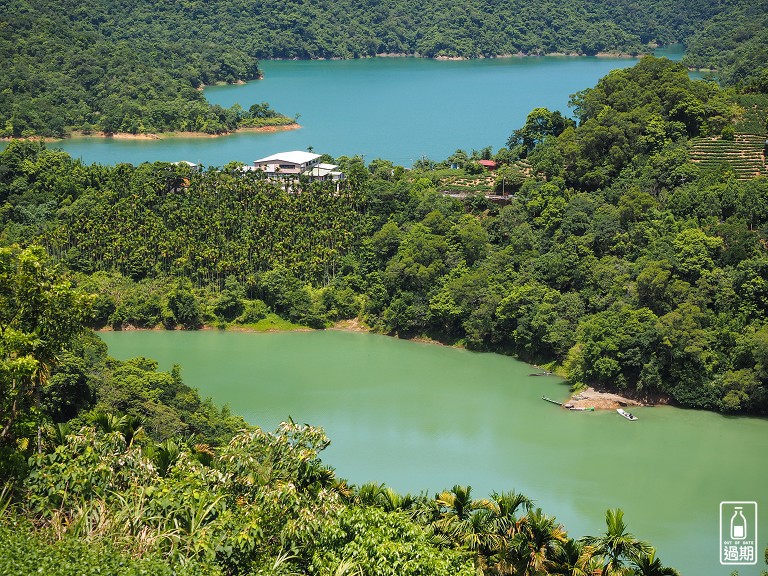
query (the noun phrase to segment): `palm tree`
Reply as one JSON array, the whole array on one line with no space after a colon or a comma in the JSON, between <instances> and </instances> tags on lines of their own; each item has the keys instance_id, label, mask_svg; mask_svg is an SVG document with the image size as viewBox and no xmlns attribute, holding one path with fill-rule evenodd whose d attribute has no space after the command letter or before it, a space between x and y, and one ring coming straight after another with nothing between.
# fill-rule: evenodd
<instances>
[{"instance_id":1,"label":"palm tree","mask_svg":"<svg viewBox=\"0 0 768 576\"><path fill-rule=\"evenodd\" d=\"M449 491L445 491L437 495L435 500L439 511L439 518L431 525L436 535L451 543L456 547L470 550L476 553L475 559L477 567L482 570L486 563L486 558L494 551L498 549L500 543L495 531L494 517L489 500L473 500L471 496L471 486L464 486L456 485Z\"/></svg>"},{"instance_id":2,"label":"palm tree","mask_svg":"<svg viewBox=\"0 0 768 576\"><path fill-rule=\"evenodd\" d=\"M512 491L499 493L493 492L487 504L491 517L492 528L494 536L492 540L494 547L485 551L487 565L497 574L506 574L514 571L514 567L511 563L512 558L511 551L511 541L517 533L520 526L520 521L517 516L519 510L522 508L529 513L533 505L532 500L524 495Z\"/></svg>"},{"instance_id":3,"label":"palm tree","mask_svg":"<svg viewBox=\"0 0 768 576\"><path fill-rule=\"evenodd\" d=\"M492 512L494 516L494 522L497 534L502 537L507 538L512 538L517 528L517 512L522 507L526 513L531 511L533 505L533 501L525 495L512 491L499 493L493 491L489 503L489 508Z\"/></svg>"},{"instance_id":4,"label":"palm tree","mask_svg":"<svg viewBox=\"0 0 768 576\"><path fill-rule=\"evenodd\" d=\"M55 446L60 446L66 444L66 439L71 433L71 426L67 423L55 423L50 429L51 438Z\"/></svg>"},{"instance_id":5,"label":"palm tree","mask_svg":"<svg viewBox=\"0 0 768 576\"><path fill-rule=\"evenodd\" d=\"M140 440L144 435L143 421L139 416L121 415L117 415L112 413L100 412L94 415L93 420L94 424L105 433L111 433L118 432L123 436L127 449L133 444L134 440Z\"/></svg>"},{"instance_id":6,"label":"palm tree","mask_svg":"<svg viewBox=\"0 0 768 576\"><path fill-rule=\"evenodd\" d=\"M639 540L626 530L626 525L623 520L623 511L619 509L613 510L609 509L606 513L606 521L607 529L605 534L601 536L586 536L581 541L585 546L585 559L599 558L603 564L602 571L602 576L622 575L624 571L626 561L637 562L653 550L649 543Z\"/></svg>"},{"instance_id":7,"label":"palm tree","mask_svg":"<svg viewBox=\"0 0 768 576\"><path fill-rule=\"evenodd\" d=\"M178 460L181 454L180 446L172 439L169 438L158 444L148 451L150 457L153 461L157 469L160 476L166 476L170 467L174 465Z\"/></svg>"},{"instance_id":8,"label":"palm tree","mask_svg":"<svg viewBox=\"0 0 768 576\"><path fill-rule=\"evenodd\" d=\"M464 486L456 485L449 491L445 491L439 494L436 498L437 502L443 510L442 516L443 524L447 525L457 521L464 521L471 515L473 511L482 507L482 501L474 501L471 497L471 486Z\"/></svg>"},{"instance_id":9,"label":"palm tree","mask_svg":"<svg viewBox=\"0 0 768 576\"><path fill-rule=\"evenodd\" d=\"M343 479L336 478L332 486L331 487L331 491L339 495L342 501L349 504L353 502L354 496L354 489L347 482L347 480Z\"/></svg>"},{"instance_id":10,"label":"palm tree","mask_svg":"<svg viewBox=\"0 0 768 576\"><path fill-rule=\"evenodd\" d=\"M584 545L579 541L569 538L566 542L562 543L554 552L551 558L552 566L549 572L554 575L565 576L591 576L592 574L599 573L601 566L597 559L586 559L584 553Z\"/></svg>"},{"instance_id":11,"label":"palm tree","mask_svg":"<svg viewBox=\"0 0 768 576\"><path fill-rule=\"evenodd\" d=\"M127 415L121 418L122 422L119 430L123 435L127 447L131 447L135 440L140 440L145 436L142 417Z\"/></svg>"},{"instance_id":12,"label":"palm tree","mask_svg":"<svg viewBox=\"0 0 768 576\"><path fill-rule=\"evenodd\" d=\"M679 572L675 569L670 567L666 567L662 565L659 559L655 557L656 550L652 549L649 553L643 555L637 560L633 561L633 566L637 576L679 576Z\"/></svg>"},{"instance_id":13,"label":"palm tree","mask_svg":"<svg viewBox=\"0 0 768 576\"><path fill-rule=\"evenodd\" d=\"M430 497L423 493L415 499L412 515L414 520L423 525L432 527L434 532L436 532L434 525L440 518L443 511L436 498Z\"/></svg>"},{"instance_id":14,"label":"palm tree","mask_svg":"<svg viewBox=\"0 0 768 576\"><path fill-rule=\"evenodd\" d=\"M371 482L361 484L357 491L356 498L358 503L364 506L376 506L378 503L382 493L385 488L384 484L378 484Z\"/></svg>"},{"instance_id":15,"label":"palm tree","mask_svg":"<svg viewBox=\"0 0 768 576\"><path fill-rule=\"evenodd\" d=\"M518 531L511 542L512 564L518 566L518 573L527 576L546 574L554 564L553 559L558 548L568 540L562 525L556 523L555 518L545 515L540 508L527 514L519 523Z\"/></svg>"},{"instance_id":16,"label":"palm tree","mask_svg":"<svg viewBox=\"0 0 768 576\"><path fill-rule=\"evenodd\" d=\"M112 413L104 412L98 412L93 417L93 423L105 433L111 433L119 431L125 423L125 416L119 416Z\"/></svg>"},{"instance_id":17,"label":"palm tree","mask_svg":"<svg viewBox=\"0 0 768 576\"><path fill-rule=\"evenodd\" d=\"M493 517L491 512L485 509L479 509L472 513L465 521L453 525L453 537L455 541L465 548L478 553L478 560L482 557L486 557L499 547L500 539L494 531Z\"/></svg>"},{"instance_id":18,"label":"palm tree","mask_svg":"<svg viewBox=\"0 0 768 576\"><path fill-rule=\"evenodd\" d=\"M405 511L409 510L413 507L415 500L411 494L401 495L390 487L385 487L380 493L377 500L380 507L386 511L389 512L400 510Z\"/></svg>"}]
</instances>

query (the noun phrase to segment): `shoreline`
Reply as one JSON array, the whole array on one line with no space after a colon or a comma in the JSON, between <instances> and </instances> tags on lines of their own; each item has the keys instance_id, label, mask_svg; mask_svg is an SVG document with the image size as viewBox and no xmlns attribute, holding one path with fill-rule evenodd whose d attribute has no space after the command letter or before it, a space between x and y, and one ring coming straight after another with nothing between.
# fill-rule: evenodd
<instances>
[{"instance_id":1,"label":"shoreline","mask_svg":"<svg viewBox=\"0 0 768 576\"><path fill-rule=\"evenodd\" d=\"M348 60L357 60L377 58L412 58L429 59L439 61L458 61L492 59L523 58L532 58L550 56L559 57L580 58L585 57L608 58L640 58L653 53L651 48L651 52L643 52L634 54L622 52L598 52L592 55L575 52L526 53L524 52L489 55L467 56L451 56L443 55L429 56L418 53L379 53L372 55L345 58L337 56L333 57L289 58L261 58L260 61L325 61Z\"/></svg>"},{"instance_id":2,"label":"shoreline","mask_svg":"<svg viewBox=\"0 0 768 576\"><path fill-rule=\"evenodd\" d=\"M289 124L270 126L248 127L239 128L233 131L211 134L202 132L180 131L136 134L120 132L116 133L109 133L101 131L95 131L87 134L80 131L74 131L63 137L48 137L40 136L18 137L1 137L0 141L8 142L16 140L26 140L41 141L45 143L54 143L72 139L80 139L99 138L117 140L160 140L182 138L216 138L251 132L272 133L282 131L296 130L302 128L300 124L293 122Z\"/></svg>"},{"instance_id":3,"label":"shoreline","mask_svg":"<svg viewBox=\"0 0 768 576\"><path fill-rule=\"evenodd\" d=\"M202 324L199 328L193 329L187 329L177 326L171 329L165 327L160 323L153 327L139 327L132 324L127 324L118 330L108 325L97 329L91 329L96 333L104 332L163 331L186 331L190 332L207 331L212 331L253 333L255 334L265 332L301 332L327 330L341 331L363 333L373 333L371 328L358 318L344 320L338 321L328 328L317 329L306 326L297 325L293 325L289 328L276 328L265 330L260 330L256 328L251 324L230 324L223 328L209 324Z\"/></svg>"},{"instance_id":4,"label":"shoreline","mask_svg":"<svg viewBox=\"0 0 768 576\"><path fill-rule=\"evenodd\" d=\"M74 131L67 137L55 139L58 140L80 138L107 138L117 140L157 140L181 138L216 138L234 135L239 133L254 132L271 133L281 131L286 131L300 129L302 126L295 122L288 124L272 126L246 127L242 127L232 131L215 134L211 134L203 132L185 131L176 131L153 133L132 134L130 133L116 133L96 132L89 134L85 134L79 131Z\"/></svg>"},{"instance_id":5,"label":"shoreline","mask_svg":"<svg viewBox=\"0 0 768 576\"><path fill-rule=\"evenodd\" d=\"M594 407L594 411L612 411L622 407L650 407L669 404L669 399L662 397L635 397L631 394L623 394L591 386L570 395L562 404L570 404L578 408L587 408ZM307 332L324 330L357 333L374 333L373 329L358 318L336 321L332 326L322 329L316 329L297 325L290 328L271 328L260 330L248 325L228 325L224 329L214 325L204 324L199 329L189 331L226 331L257 334L264 333L293 332ZM97 333L103 332L138 331L186 331L180 327L169 330L161 325L151 328L140 328L129 324L120 330L114 330L110 325L93 331ZM414 338L404 339L413 342L462 349L461 347L449 344L430 338L419 336ZM540 368L536 365L517 359L535 368ZM561 374L551 374L563 378ZM398 335L390 337L401 339Z\"/></svg>"}]
</instances>

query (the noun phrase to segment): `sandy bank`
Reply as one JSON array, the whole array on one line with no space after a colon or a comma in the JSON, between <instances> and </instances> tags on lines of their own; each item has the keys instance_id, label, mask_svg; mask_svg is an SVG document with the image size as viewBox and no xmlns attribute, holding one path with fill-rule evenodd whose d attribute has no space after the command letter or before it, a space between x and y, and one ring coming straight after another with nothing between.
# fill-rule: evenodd
<instances>
[{"instance_id":1,"label":"sandy bank","mask_svg":"<svg viewBox=\"0 0 768 576\"><path fill-rule=\"evenodd\" d=\"M80 131L74 131L63 138L34 136L28 137L1 137L0 141L25 140L42 141L46 143L60 142L65 139L94 138L106 138L116 140L155 140L181 138L214 138L223 137L239 133L254 132L271 133L298 129L302 127L298 122L284 125L240 128L234 131L217 134L211 134L200 132L171 132L134 134L130 133L118 133L94 132L84 133Z\"/></svg>"},{"instance_id":2,"label":"sandy bank","mask_svg":"<svg viewBox=\"0 0 768 576\"><path fill-rule=\"evenodd\" d=\"M660 397L649 397L635 398L613 392L597 390L594 388L590 387L573 395L566 403L572 404L576 407L586 408L593 407L597 410L614 410L621 407L632 406L653 406L667 403L667 399Z\"/></svg>"},{"instance_id":3,"label":"sandy bank","mask_svg":"<svg viewBox=\"0 0 768 576\"><path fill-rule=\"evenodd\" d=\"M215 138L228 136L234 134L248 132L258 132L269 133L281 131L294 130L301 128L300 124L294 123L284 125L255 127L245 127L229 132L225 132L217 134L212 134L201 132L183 131L139 134L94 132L89 134L84 134L80 132L72 132L71 138L77 138L82 137L86 138L91 137L109 138L117 140L152 140L182 138Z\"/></svg>"},{"instance_id":4,"label":"sandy bank","mask_svg":"<svg viewBox=\"0 0 768 576\"><path fill-rule=\"evenodd\" d=\"M259 132L270 133L274 132L283 131L296 130L302 127L297 123L290 124L277 126L249 127L240 128L235 132Z\"/></svg>"},{"instance_id":5,"label":"sandy bank","mask_svg":"<svg viewBox=\"0 0 768 576\"><path fill-rule=\"evenodd\" d=\"M370 327L365 324L362 320L358 318L342 320L336 322L330 329L333 330L353 332L364 333L368 333L372 331Z\"/></svg>"}]
</instances>

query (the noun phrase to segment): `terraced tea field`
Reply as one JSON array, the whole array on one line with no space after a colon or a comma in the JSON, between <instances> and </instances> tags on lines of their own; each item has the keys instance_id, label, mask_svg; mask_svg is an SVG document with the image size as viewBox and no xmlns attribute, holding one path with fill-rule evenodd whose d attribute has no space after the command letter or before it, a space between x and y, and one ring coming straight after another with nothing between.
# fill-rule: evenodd
<instances>
[{"instance_id":1,"label":"terraced tea field","mask_svg":"<svg viewBox=\"0 0 768 576\"><path fill-rule=\"evenodd\" d=\"M768 168L765 155L765 136L746 134L737 134L733 141L723 140L718 137L714 138L699 138L694 140L690 153L690 157L693 162L705 165L711 165L726 163L733 169L738 179L745 180L768 174Z\"/></svg>"}]
</instances>

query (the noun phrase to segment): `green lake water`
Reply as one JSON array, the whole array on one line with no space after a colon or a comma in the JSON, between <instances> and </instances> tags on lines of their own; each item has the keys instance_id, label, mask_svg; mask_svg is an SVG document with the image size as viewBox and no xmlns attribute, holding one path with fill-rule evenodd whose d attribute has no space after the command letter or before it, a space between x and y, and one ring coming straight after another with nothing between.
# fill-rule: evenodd
<instances>
[{"instance_id":1,"label":"green lake water","mask_svg":"<svg viewBox=\"0 0 768 576\"><path fill-rule=\"evenodd\" d=\"M724 501L758 501L761 555L768 540L768 420L755 418L731 418L707 412L662 407L633 409L640 421L630 423L613 412L573 413L541 400L542 394L563 400L569 389L556 377L528 377L536 369L507 357L399 340L383 336L331 331L271 333L141 331L100 333L114 357L125 359L140 355L157 359L164 370L181 364L184 381L253 423L270 430L287 417L323 427L332 441L322 458L350 482L382 481L400 491L435 493L456 484L470 484L477 498L501 490L520 490L564 524L573 537L602 532L606 508L622 507L631 532L654 543L663 562L677 567L685 576L730 575L732 568L719 565L719 502ZM740 576L760 575L759 565L739 567Z\"/></svg>"}]
</instances>

